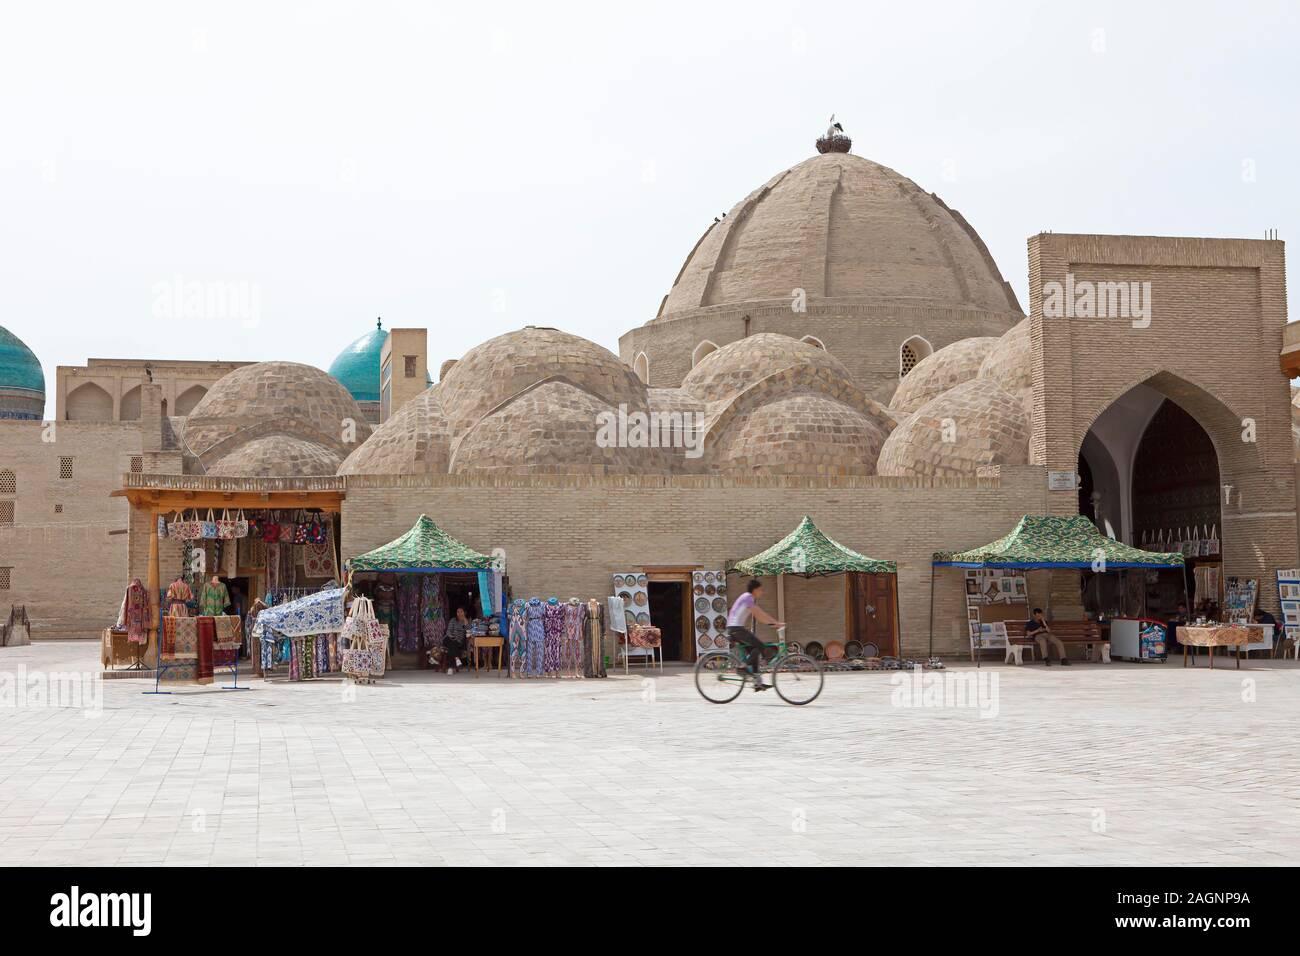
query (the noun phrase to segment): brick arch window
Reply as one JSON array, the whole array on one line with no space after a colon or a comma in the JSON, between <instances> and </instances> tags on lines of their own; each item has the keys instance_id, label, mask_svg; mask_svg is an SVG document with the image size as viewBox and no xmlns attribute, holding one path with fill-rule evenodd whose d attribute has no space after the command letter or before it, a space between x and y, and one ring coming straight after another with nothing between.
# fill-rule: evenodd
<instances>
[{"instance_id":1,"label":"brick arch window","mask_svg":"<svg viewBox=\"0 0 1300 956\"><path fill-rule=\"evenodd\" d=\"M899 379L906 377L918 363L931 354L933 349L930 343L921 336L913 336L904 342L900 348L899 365Z\"/></svg>"},{"instance_id":2,"label":"brick arch window","mask_svg":"<svg viewBox=\"0 0 1300 956\"><path fill-rule=\"evenodd\" d=\"M16 494L16 474L11 468L0 469L0 494Z\"/></svg>"},{"instance_id":3,"label":"brick arch window","mask_svg":"<svg viewBox=\"0 0 1300 956\"><path fill-rule=\"evenodd\" d=\"M824 351L827 351L825 344L821 340L814 336L810 335L806 335L801 340L801 342L811 345Z\"/></svg>"},{"instance_id":4,"label":"brick arch window","mask_svg":"<svg viewBox=\"0 0 1300 956\"><path fill-rule=\"evenodd\" d=\"M645 384L649 384L649 359L645 352L641 352L636 356L633 367L634 372L639 379Z\"/></svg>"},{"instance_id":5,"label":"brick arch window","mask_svg":"<svg viewBox=\"0 0 1300 956\"><path fill-rule=\"evenodd\" d=\"M709 355L718 350L718 346L711 341L705 340L698 344L692 354L692 368L699 364L705 358Z\"/></svg>"}]
</instances>

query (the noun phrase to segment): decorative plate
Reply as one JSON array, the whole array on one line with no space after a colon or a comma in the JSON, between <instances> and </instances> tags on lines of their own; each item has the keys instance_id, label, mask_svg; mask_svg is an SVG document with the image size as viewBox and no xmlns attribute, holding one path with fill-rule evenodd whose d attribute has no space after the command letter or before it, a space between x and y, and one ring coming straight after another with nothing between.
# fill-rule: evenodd
<instances>
[{"instance_id":1,"label":"decorative plate","mask_svg":"<svg viewBox=\"0 0 1300 956\"><path fill-rule=\"evenodd\" d=\"M707 635L700 635L697 641L699 647L706 649L712 646L712 639Z\"/></svg>"},{"instance_id":2,"label":"decorative plate","mask_svg":"<svg viewBox=\"0 0 1300 956\"><path fill-rule=\"evenodd\" d=\"M720 615L715 617L713 622L716 630L720 632L725 632L727 626L726 617Z\"/></svg>"},{"instance_id":3,"label":"decorative plate","mask_svg":"<svg viewBox=\"0 0 1300 956\"><path fill-rule=\"evenodd\" d=\"M646 587L648 582L647 576L643 574L637 576L636 581L636 585L640 587Z\"/></svg>"},{"instance_id":4,"label":"decorative plate","mask_svg":"<svg viewBox=\"0 0 1300 956\"><path fill-rule=\"evenodd\" d=\"M695 605L696 610L702 613L708 612L711 608L710 601L705 597L701 597L696 600Z\"/></svg>"},{"instance_id":5,"label":"decorative plate","mask_svg":"<svg viewBox=\"0 0 1300 956\"><path fill-rule=\"evenodd\" d=\"M709 619L702 615L696 618L695 623L696 630L699 632L707 632L709 629Z\"/></svg>"},{"instance_id":6,"label":"decorative plate","mask_svg":"<svg viewBox=\"0 0 1300 956\"><path fill-rule=\"evenodd\" d=\"M716 647L725 649L729 643L726 637L721 636L717 636L713 642Z\"/></svg>"},{"instance_id":7,"label":"decorative plate","mask_svg":"<svg viewBox=\"0 0 1300 956\"><path fill-rule=\"evenodd\" d=\"M863 657L863 644L855 640L846 643L844 648L846 657L852 660L856 660Z\"/></svg>"},{"instance_id":8,"label":"decorative plate","mask_svg":"<svg viewBox=\"0 0 1300 956\"><path fill-rule=\"evenodd\" d=\"M804 649L805 653L817 660L821 660L825 657L823 645L816 641L807 643Z\"/></svg>"},{"instance_id":9,"label":"decorative plate","mask_svg":"<svg viewBox=\"0 0 1300 956\"><path fill-rule=\"evenodd\" d=\"M831 641L826 644L825 651L826 658L831 661L837 661L843 659L845 655L845 646L843 641Z\"/></svg>"},{"instance_id":10,"label":"decorative plate","mask_svg":"<svg viewBox=\"0 0 1300 956\"><path fill-rule=\"evenodd\" d=\"M724 613L727 608L726 601L718 596L712 599L712 608L715 612Z\"/></svg>"}]
</instances>

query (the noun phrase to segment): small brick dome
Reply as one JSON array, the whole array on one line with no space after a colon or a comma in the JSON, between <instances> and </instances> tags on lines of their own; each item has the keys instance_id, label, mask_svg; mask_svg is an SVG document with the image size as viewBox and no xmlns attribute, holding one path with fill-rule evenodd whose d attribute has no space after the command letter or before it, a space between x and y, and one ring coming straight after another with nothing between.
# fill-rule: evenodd
<instances>
[{"instance_id":1,"label":"small brick dome","mask_svg":"<svg viewBox=\"0 0 1300 956\"><path fill-rule=\"evenodd\" d=\"M991 380L1020 400L1028 415L1032 410L1033 368L1032 364L1030 318L1026 317L1000 337L984 359L979 370L979 377Z\"/></svg>"},{"instance_id":2,"label":"small brick dome","mask_svg":"<svg viewBox=\"0 0 1300 956\"><path fill-rule=\"evenodd\" d=\"M218 460L206 470L208 474L225 477L313 477L334 475L341 461L336 453L316 443L286 435L267 435L248 442Z\"/></svg>"},{"instance_id":3,"label":"small brick dome","mask_svg":"<svg viewBox=\"0 0 1300 956\"><path fill-rule=\"evenodd\" d=\"M749 386L773 374L792 369L797 370L801 380L820 378L829 384L849 383L852 377L843 365L823 349L792 337L774 333L759 333L730 343L705 357L683 380L681 389L705 402L721 401L733 398Z\"/></svg>"},{"instance_id":4,"label":"small brick dome","mask_svg":"<svg viewBox=\"0 0 1300 956\"><path fill-rule=\"evenodd\" d=\"M715 470L730 475L790 475L828 477L872 475L887 432L879 423L857 409L820 394L805 391L758 404L729 425L711 457Z\"/></svg>"},{"instance_id":5,"label":"small brick dome","mask_svg":"<svg viewBox=\"0 0 1300 956\"><path fill-rule=\"evenodd\" d=\"M877 464L878 474L894 476L944 477L974 476L980 466L1028 463L1030 424L1023 407L1017 399L990 379L977 378L959 385L926 403L908 420L896 428L884 442Z\"/></svg>"},{"instance_id":6,"label":"small brick dome","mask_svg":"<svg viewBox=\"0 0 1300 956\"><path fill-rule=\"evenodd\" d=\"M342 475L365 474L445 474L449 466L451 435L441 401L441 386L434 386L403 405L362 444L345 459L338 473Z\"/></svg>"},{"instance_id":7,"label":"small brick dome","mask_svg":"<svg viewBox=\"0 0 1300 956\"><path fill-rule=\"evenodd\" d=\"M1000 341L998 337L975 337L962 339L934 352L920 361L901 381L890 403L891 411L905 414L914 412L927 402L953 387L976 377L984 360L996 343Z\"/></svg>"}]
</instances>

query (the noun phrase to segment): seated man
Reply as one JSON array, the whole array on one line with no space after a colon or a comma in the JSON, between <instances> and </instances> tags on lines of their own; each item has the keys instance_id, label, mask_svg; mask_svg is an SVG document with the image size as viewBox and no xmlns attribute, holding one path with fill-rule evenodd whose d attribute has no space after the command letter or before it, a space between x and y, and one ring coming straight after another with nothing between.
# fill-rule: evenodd
<instances>
[{"instance_id":1,"label":"seated man","mask_svg":"<svg viewBox=\"0 0 1300 956\"><path fill-rule=\"evenodd\" d=\"M1279 630L1276 619L1272 614L1261 608L1257 608L1254 613L1253 620L1254 624L1267 625L1272 625L1272 634L1270 639L1272 643L1272 647L1276 648L1278 644Z\"/></svg>"},{"instance_id":2,"label":"seated man","mask_svg":"<svg viewBox=\"0 0 1300 956\"><path fill-rule=\"evenodd\" d=\"M1166 623L1166 642L1167 652L1171 655L1175 653L1179 647L1177 635L1177 628L1187 625L1187 607L1185 603L1180 602L1175 613Z\"/></svg>"},{"instance_id":3,"label":"seated man","mask_svg":"<svg viewBox=\"0 0 1300 956\"><path fill-rule=\"evenodd\" d=\"M1048 641L1055 647L1061 664L1068 666L1070 662L1066 655L1063 643L1051 631L1041 608L1034 608L1032 617L1025 625L1025 635L1035 640L1046 666L1050 666L1048 647Z\"/></svg>"}]
</instances>

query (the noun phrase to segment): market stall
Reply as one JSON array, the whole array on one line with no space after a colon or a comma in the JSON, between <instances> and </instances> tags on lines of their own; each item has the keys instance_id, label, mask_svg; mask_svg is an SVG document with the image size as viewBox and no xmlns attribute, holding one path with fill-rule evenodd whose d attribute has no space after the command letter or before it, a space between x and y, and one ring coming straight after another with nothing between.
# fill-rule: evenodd
<instances>
[{"instance_id":1,"label":"market stall","mask_svg":"<svg viewBox=\"0 0 1300 956\"><path fill-rule=\"evenodd\" d=\"M823 635L813 635L799 642L804 652L834 662L838 660L875 659L899 655L900 625L897 609L897 562L871 558L828 538L806 514L794 531L769 548L749 558L728 564L727 573L752 577L775 576L777 580L778 619L784 619L785 577L791 575L807 578L841 574L846 576L846 641ZM878 621L884 625L883 632L868 631L867 626ZM881 647L886 639L891 646Z\"/></svg>"},{"instance_id":2,"label":"market stall","mask_svg":"<svg viewBox=\"0 0 1300 956\"><path fill-rule=\"evenodd\" d=\"M469 650L477 654L478 646L505 640L506 624L507 584L499 559L476 551L442 530L428 515L422 515L401 537L346 562L349 582L356 592L374 600L376 617L390 628L390 657L396 666L430 666L430 651L436 657L441 650L449 619L457 606L470 605Z\"/></svg>"},{"instance_id":3,"label":"market stall","mask_svg":"<svg viewBox=\"0 0 1300 956\"><path fill-rule=\"evenodd\" d=\"M251 629L251 639L260 656L261 670L265 677L278 664L288 664L290 681L303 680L341 670L339 636L346 624L346 588L333 588L310 594L288 602L259 610Z\"/></svg>"},{"instance_id":4,"label":"market stall","mask_svg":"<svg viewBox=\"0 0 1300 956\"><path fill-rule=\"evenodd\" d=\"M930 645L933 650L934 616L934 569L949 568L984 571L1018 571L1065 569L1086 570L1103 573L1133 569L1182 568L1183 554L1150 552L1124 544L1104 535L1085 516L1024 515L1009 534L987 545L959 552L935 552L932 561L930 612ZM989 635L998 631L977 618L971 618L968 610L968 626L972 643L972 652L978 664L978 651L994 645L985 642Z\"/></svg>"}]
</instances>

